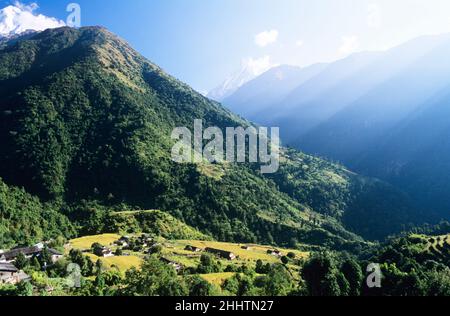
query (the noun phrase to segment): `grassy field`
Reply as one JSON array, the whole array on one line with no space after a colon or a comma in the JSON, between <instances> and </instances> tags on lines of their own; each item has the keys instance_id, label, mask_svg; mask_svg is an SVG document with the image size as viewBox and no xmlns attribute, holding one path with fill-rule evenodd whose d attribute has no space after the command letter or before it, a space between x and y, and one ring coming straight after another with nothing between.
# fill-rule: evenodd
<instances>
[{"instance_id":1,"label":"grassy field","mask_svg":"<svg viewBox=\"0 0 450 316\"><path fill-rule=\"evenodd\" d=\"M132 255L128 256L118 256L102 258L90 253L86 255L88 255L93 262L98 262L96 261L100 259L106 269L112 269L117 268L120 272L125 272L133 267L138 268L140 267L143 261L143 258L136 256Z\"/></svg>"},{"instance_id":2,"label":"grassy field","mask_svg":"<svg viewBox=\"0 0 450 316\"><path fill-rule=\"evenodd\" d=\"M127 256L118 256L110 257L102 258L104 257L99 257L91 253L86 253L87 257L88 255L94 263L100 259L104 265L105 268L110 269L117 268L119 271L124 272L132 267L139 268L143 261L143 256L139 256L134 254ZM85 251L90 249L93 243L98 243L104 246L107 246L114 250L114 249L118 247L111 247L114 242L118 240L122 236L115 234L103 234L99 235L87 236L75 239L69 241L69 243L66 248L67 250L74 249Z\"/></svg>"},{"instance_id":3,"label":"grassy field","mask_svg":"<svg viewBox=\"0 0 450 316\"><path fill-rule=\"evenodd\" d=\"M236 274L232 272L222 272L224 273L220 273L204 274L200 275L203 279L210 283L219 287L224 283L224 281L234 276Z\"/></svg>"},{"instance_id":4,"label":"grassy field","mask_svg":"<svg viewBox=\"0 0 450 316\"><path fill-rule=\"evenodd\" d=\"M71 248L82 250L86 250L91 248L92 244L97 242L98 243L105 246L109 246L114 242L118 240L122 236L115 234L101 234L103 235L87 236L83 237L71 240L70 239L69 245L70 243Z\"/></svg>"},{"instance_id":5,"label":"grassy field","mask_svg":"<svg viewBox=\"0 0 450 316\"><path fill-rule=\"evenodd\" d=\"M184 241L178 241L173 245L180 250L183 249L188 245L198 247L203 249L208 247L227 251L232 252L238 257L238 261L245 262L255 262L258 260L262 260L263 262L274 263L280 262L280 259L278 257L268 254L267 251L275 249L274 247L268 246L257 245L243 244L237 244L220 242L210 241L204 241L186 240ZM287 255L289 252L293 252L298 259L305 258L308 256L308 253L296 250L292 250L280 248L275 248L281 251L283 255ZM250 247L249 251L242 248L243 246L248 246ZM192 252L188 252L184 251L184 253L192 254Z\"/></svg>"},{"instance_id":6,"label":"grassy field","mask_svg":"<svg viewBox=\"0 0 450 316\"><path fill-rule=\"evenodd\" d=\"M197 169L200 173L217 181L220 181L226 174L226 165L224 164L215 164L217 165L211 164L197 164Z\"/></svg>"}]
</instances>

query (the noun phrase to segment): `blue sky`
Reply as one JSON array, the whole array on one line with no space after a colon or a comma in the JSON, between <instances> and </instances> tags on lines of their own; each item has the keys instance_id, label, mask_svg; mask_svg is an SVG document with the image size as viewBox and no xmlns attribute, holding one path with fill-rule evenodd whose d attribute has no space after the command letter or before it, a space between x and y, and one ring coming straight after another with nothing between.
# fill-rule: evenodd
<instances>
[{"instance_id":1,"label":"blue sky","mask_svg":"<svg viewBox=\"0 0 450 316\"><path fill-rule=\"evenodd\" d=\"M278 64L308 65L313 63L336 60L356 51L386 49L421 35L450 32L450 1L444 0L217 0L78 0L82 10L82 25L103 25L124 38L145 56L178 78L188 83L200 91L207 91L218 85L229 75L240 68L243 63L250 63L262 69L268 66ZM35 12L63 20L67 18L66 7L71 1L37 0L22 2L28 4L35 1L40 7ZM0 0L0 9L15 1Z\"/></svg>"}]
</instances>

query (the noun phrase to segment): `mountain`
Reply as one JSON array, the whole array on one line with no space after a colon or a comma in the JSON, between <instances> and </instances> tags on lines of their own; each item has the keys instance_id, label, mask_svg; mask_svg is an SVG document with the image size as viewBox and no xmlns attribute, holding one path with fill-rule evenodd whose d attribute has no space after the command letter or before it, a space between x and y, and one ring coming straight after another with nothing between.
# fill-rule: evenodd
<instances>
[{"instance_id":1,"label":"mountain","mask_svg":"<svg viewBox=\"0 0 450 316\"><path fill-rule=\"evenodd\" d=\"M213 100L220 102L227 98L235 92L241 87L248 82L252 80L271 68L270 58L267 56L260 59L251 59L243 61L241 69L230 76L221 84L217 87L210 91L207 95L207 97Z\"/></svg>"},{"instance_id":2,"label":"mountain","mask_svg":"<svg viewBox=\"0 0 450 316\"><path fill-rule=\"evenodd\" d=\"M445 82L445 74L447 70L444 66L441 70L437 69L446 52L444 47L449 38L449 35L418 38L386 52L374 52L358 53L332 63L323 65L315 65L300 69L287 66L280 67L280 71L291 68L296 69L296 75L286 75L278 85L268 79L268 77L276 78L276 72L264 74L253 80L239 89L232 95L223 101L224 105L231 109L260 124L281 127L284 141L291 145L302 145L310 140L315 143L315 139L306 135L314 129L318 131L323 129L321 124L325 123L357 103L364 104L369 102L378 103L388 101L375 99L386 95L400 98L409 93L410 99L400 100L405 103L412 99L429 97L440 87L439 81ZM390 85L401 84L408 76L415 75L421 70L420 66L424 70L429 69L430 77L422 81L410 82L411 90L402 89L393 91L388 90ZM437 52L438 56L432 56L433 52ZM447 65L447 61L443 61L443 65ZM311 151L309 147L304 149ZM393 95L396 91L397 96Z\"/></svg>"},{"instance_id":3,"label":"mountain","mask_svg":"<svg viewBox=\"0 0 450 316\"><path fill-rule=\"evenodd\" d=\"M360 172L387 180L403 189L418 200L421 206L431 208L446 217L450 216L450 205L447 195L450 170L447 163L450 153L447 143L450 125L447 119L448 111L450 75L450 63L447 57L450 52L450 35L418 39L415 44L421 44L422 53L401 70L397 71L357 100L301 137L296 144L299 148L341 161ZM372 67L372 73L377 73L375 69L382 69L382 65L378 64ZM410 50L416 47L405 47ZM409 56L403 53L398 56Z\"/></svg>"},{"instance_id":4,"label":"mountain","mask_svg":"<svg viewBox=\"0 0 450 316\"><path fill-rule=\"evenodd\" d=\"M255 75L251 72L244 68L241 71L234 74L228 78L220 85L209 92L208 91L207 97L213 100L220 102L225 98L232 94L244 84L254 78Z\"/></svg>"},{"instance_id":5,"label":"mountain","mask_svg":"<svg viewBox=\"0 0 450 316\"><path fill-rule=\"evenodd\" d=\"M171 150L174 143L170 136L174 127L185 126L192 128L194 119L203 118L204 125L221 127L246 126L250 124L167 74L159 67L145 59L120 38L100 27L87 27L82 29L61 28L48 30L8 42L0 50L0 175L9 186L21 187L44 203L52 206L75 223L79 231L101 232L105 230L104 211L126 209L159 209L214 238L226 241L276 243L280 245L298 242L347 250L364 242L358 234L371 239L381 238L422 220L421 213L412 206L409 198L388 184L359 176L338 165L291 150L283 149L280 172L269 176L260 175L259 166L248 164L179 164L172 161Z\"/></svg>"},{"instance_id":6,"label":"mountain","mask_svg":"<svg viewBox=\"0 0 450 316\"><path fill-rule=\"evenodd\" d=\"M447 57L450 52L450 35L420 37L385 52L356 54L328 65L314 76L299 84L292 80L285 92L276 85L265 85L265 91L257 86L266 79L262 76L253 80L224 101L225 105L235 111L247 103L251 104L252 112L243 112L245 117L267 126L280 126L283 140L288 144L303 151L339 161L360 173L388 181L413 196L421 208L430 209L445 217L449 216L450 202L448 198L448 158L450 154L447 144L449 126L447 118L450 77L450 63ZM297 70L303 74L308 68ZM272 102L270 95L278 95Z\"/></svg>"},{"instance_id":7,"label":"mountain","mask_svg":"<svg viewBox=\"0 0 450 316\"><path fill-rule=\"evenodd\" d=\"M276 112L271 108L282 102L285 96L301 84L305 82L316 75L324 69L327 65L324 64L320 65L316 65L303 69L299 67L289 66L285 65L272 68L255 79L243 85L234 93L223 99L223 104L227 105L230 110L248 119L263 125L269 121L264 112L272 113Z\"/></svg>"},{"instance_id":8,"label":"mountain","mask_svg":"<svg viewBox=\"0 0 450 316\"><path fill-rule=\"evenodd\" d=\"M354 90L348 89L344 90L336 88L342 80L350 78L378 57L378 53L359 53L331 64L319 64L304 68L297 68L294 76L288 76L277 85L269 86L264 84L266 74L257 78L228 98L223 101L224 105L234 111L238 111L243 106L250 107L245 104L252 104L253 109L250 118L257 123L269 126L280 126L283 139L286 143L290 144L297 140L300 136L333 114L339 107L339 99L350 100L354 97ZM240 96L255 93L255 97L248 100ZM259 108L258 104L261 100L267 100ZM251 92L245 92L245 88L254 90ZM260 89L259 85L265 86L265 90ZM277 98L271 98L273 94ZM290 67L282 66L286 69ZM272 74L276 78L276 73Z\"/></svg>"}]
</instances>

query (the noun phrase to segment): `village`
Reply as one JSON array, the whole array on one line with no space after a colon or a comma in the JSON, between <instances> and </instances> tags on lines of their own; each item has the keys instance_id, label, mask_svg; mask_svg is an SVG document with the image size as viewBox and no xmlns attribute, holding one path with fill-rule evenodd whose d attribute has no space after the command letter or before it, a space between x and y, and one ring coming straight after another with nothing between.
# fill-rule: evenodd
<instances>
[{"instance_id":1,"label":"village","mask_svg":"<svg viewBox=\"0 0 450 316\"><path fill-rule=\"evenodd\" d=\"M8 251L0 251L0 284L10 284L14 285L24 281L30 280L30 277L23 271L18 268L15 263L20 258L24 258L28 260L37 259L44 257L48 257L49 262L44 262L44 269L60 260L63 256L63 254L54 249L47 247L43 242L30 247L24 247L12 249Z\"/></svg>"},{"instance_id":2,"label":"village","mask_svg":"<svg viewBox=\"0 0 450 316\"><path fill-rule=\"evenodd\" d=\"M235 265L250 264L255 265L258 259L263 260L265 262L276 263L282 261L282 258L290 252L292 257L292 251L275 249L268 246L235 244L210 241L182 240L168 240L147 234L121 236L112 234L106 234L102 235L82 237L71 242L68 247L80 250L94 260L102 259L112 267L121 270L132 267L122 263L123 261L134 262L138 259L143 260L151 255L157 255L161 261L171 266L179 273L186 269L196 267L200 262L201 257L204 253L215 258L224 265ZM300 252L298 254L300 257L304 254ZM119 262L123 264L114 264Z\"/></svg>"},{"instance_id":3,"label":"village","mask_svg":"<svg viewBox=\"0 0 450 316\"><path fill-rule=\"evenodd\" d=\"M141 263L149 256L156 256L162 262L174 268L178 274L187 273L199 265L203 255L207 255L217 260L218 264L222 265L227 272L206 274L202 276L209 282L219 284L241 267L249 265L254 266L260 261L269 264L284 262L284 257L301 258L307 255L301 251L276 249L269 246L223 243L212 241L182 240L168 240L147 234L127 235L104 234L95 236L87 236L69 241L65 244L63 253L48 246L48 242L42 242L30 247L15 248L7 251L0 251L0 284L9 284L13 285L31 280L29 276L21 269L19 262L24 258L29 261L47 258L48 262L44 262L41 270L45 270L63 258L68 256L71 250L81 251L83 255L89 257L93 263L100 261L108 269L116 269L123 273L132 268L139 268Z\"/></svg>"}]
</instances>

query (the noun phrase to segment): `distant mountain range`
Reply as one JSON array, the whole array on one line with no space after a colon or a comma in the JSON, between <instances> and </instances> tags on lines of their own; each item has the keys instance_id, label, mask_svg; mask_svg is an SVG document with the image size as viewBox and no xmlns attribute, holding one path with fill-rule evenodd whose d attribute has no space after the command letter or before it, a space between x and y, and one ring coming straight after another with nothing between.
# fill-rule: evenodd
<instances>
[{"instance_id":1,"label":"distant mountain range","mask_svg":"<svg viewBox=\"0 0 450 316\"><path fill-rule=\"evenodd\" d=\"M284 66L273 69L243 86L223 101L225 106L251 120L266 126L280 126L282 137L285 143L303 151L340 161L358 172L383 179L392 183L414 196L420 206L439 212L442 216L450 217L450 144L450 40L450 35L421 37L385 52L359 53L327 65L316 65L305 68L296 68Z\"/></svg>"}]
</instances>

